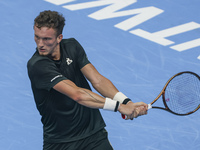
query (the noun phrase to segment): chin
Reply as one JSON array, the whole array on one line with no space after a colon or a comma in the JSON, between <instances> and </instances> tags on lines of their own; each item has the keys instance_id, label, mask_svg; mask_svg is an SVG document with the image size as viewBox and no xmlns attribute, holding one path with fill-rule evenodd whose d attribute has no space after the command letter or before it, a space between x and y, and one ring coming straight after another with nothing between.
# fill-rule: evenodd
<instances>
[{"instance_id":1,"label":"chin","mask_svg":"<svg viewBox=\"0 0 200 150\"><path fill-rule=\"evenodd\" d=\"M42 56L47 56L49 54L41 52L40 52L38 53Z\"/></svg>"}]
</instances>

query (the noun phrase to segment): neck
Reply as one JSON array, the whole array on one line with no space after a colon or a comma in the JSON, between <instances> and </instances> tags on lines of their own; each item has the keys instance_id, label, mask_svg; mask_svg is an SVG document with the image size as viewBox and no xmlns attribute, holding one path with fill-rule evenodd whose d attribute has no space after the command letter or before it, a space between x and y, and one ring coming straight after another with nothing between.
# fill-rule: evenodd
<instances>
[{"instance_id":1,"label":"neck","mask_svg":"<svg viewBox=\"0 0 200 150\"><path fill-rule=\"evenodd\" d=\"M60 60L61 53L60 52L60 45L58 44L55 48L54 52L48 56L50 59L55 60Z\"/></svg>"}]
</instances>

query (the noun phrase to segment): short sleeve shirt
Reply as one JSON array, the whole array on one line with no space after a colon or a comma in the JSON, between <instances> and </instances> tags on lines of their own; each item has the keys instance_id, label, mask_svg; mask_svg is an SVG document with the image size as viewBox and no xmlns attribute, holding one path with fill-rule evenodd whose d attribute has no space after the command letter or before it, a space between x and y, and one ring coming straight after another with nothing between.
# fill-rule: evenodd
<instances>
[{"instance_id":1,"label":"short sleeve shirt","mask_svg":"<svg viewBox=\"0 0 200 150\"><path fill-rule=\"evenodd\" d=\"M59 61L52 60L45 56L40 56L37 50L28 62L27 67L33 93L36 105L39 112L42 117L41 120L43 124L44 137L44 141L53 143L68 142L79 140L89 136L95 133L105 127L105 123L98 109L89 108L79 104L67 96L62 94L52 88L58 83L63 80L70 80L74 82L77 86L91 90L89 84L80 70L81 68L90 63L82 46L74 38L62 40L60 44L61 57Z\"/></svg>"}]
</instances>

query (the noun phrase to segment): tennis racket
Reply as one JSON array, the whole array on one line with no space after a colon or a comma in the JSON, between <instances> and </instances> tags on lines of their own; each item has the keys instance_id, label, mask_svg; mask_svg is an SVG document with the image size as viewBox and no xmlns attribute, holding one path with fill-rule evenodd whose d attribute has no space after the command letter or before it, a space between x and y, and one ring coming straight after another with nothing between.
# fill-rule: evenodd
<instances>
[{"instance_id":1,"label":"tennis racket","mask_svg":"<svg viewBox=\"0 0 200 150\"><path fill-rule=\"evenodd\" d=\"M191 114L197 111L200 107L200 77L196 73L188 71L184 71L186 72L181 72L176 74L169 79L160 93L149 105L148 103L148 109L154 108L161 109L165 110L174 114L182 116ZM161 96L162 98L164 106L165 107L152 106ZM125 120L126 116L122 114L122 118Z\"/></svg>"}]
</instances>

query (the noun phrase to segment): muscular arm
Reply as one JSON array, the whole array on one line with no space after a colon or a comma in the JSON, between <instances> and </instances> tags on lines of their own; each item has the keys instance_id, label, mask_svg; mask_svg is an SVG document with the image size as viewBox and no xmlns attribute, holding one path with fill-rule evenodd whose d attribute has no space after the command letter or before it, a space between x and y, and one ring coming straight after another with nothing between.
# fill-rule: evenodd
<instances>
[{"instance_id":1,"label":"muscular arm","mask_svg":"<svg viewBox=\"0 0 200 150\"><path fill-rule=\"evenodd\" d=\"M68 80L63 80L55 85L53 88L61 93L66 95L80 104L91 108L97 108L101 109L104 108L105 100L105 98L87 89L81 88L75 85L72 81ZM84 67L81 70L86 77L92 84L95 89L104 96L112 99L117 92L118 92L117 88L113 85L111 81L99 74L95 68L90 64L89 64ZM145 114L147 109L147 105L146 104L141 102L139 103L132 103L132 102L126 105L121 104L118 109L119 112L128 116L127 120L136 117L141 114ZM141 113L142 112L135 109L141 106L146 107L145 111Z\"/></svg>"},{"instance_id":2,"label":"muscular arm","mask_svg":"<svg viewBox=\"0 0 200 150\"><path fill-rule=\"evenodd\" d=\"M64 80L56 84L53 88L61 93L66 95L80 104L91 108L98 108L102 109L104 105L106 99L97 94L87 89L81 88L76 86L72 81L68 80Z\"/></svg>"},{"instance_id":3,"label":"muscular arm","mask_svg":"<svg viewBox=\"0 0 200 150\"><path fill-rule=\"evenodd\" d=\"M82 72L85 76L91 83L92 85L95 89L96 90L102 95L105 97L109 97L109 98L113 99L114 95L118 92L118 90L109 79L106 78L99 73L92 64L88 64L81 69Z\"/></svg>"},{"instance_id":4,"label":"muscular arm","mask_svg":"<svg viewBox=\"0 0 200 150\"><path fill-rule=\"evenodd\" d=\"M85 76L91 83L94 88L102 95L109 98L113 99L113 98L117 92L119 92L118 90L109 79L106 78L99 73L92 64L88 64L81 69L82 72ZM118 109L119 112L123 114L127 114L128 118L126 119L129 119L137 117L138 115L142 115L147 113L147 104L140 102L135 103L131 102L126 105L121 104L119 108Z\"/></svg>"}]
</instances>

